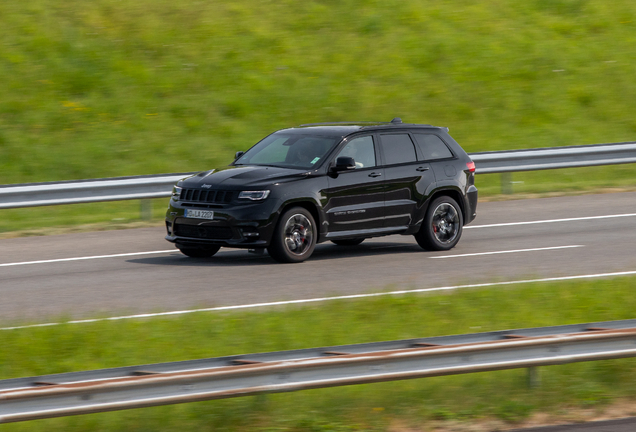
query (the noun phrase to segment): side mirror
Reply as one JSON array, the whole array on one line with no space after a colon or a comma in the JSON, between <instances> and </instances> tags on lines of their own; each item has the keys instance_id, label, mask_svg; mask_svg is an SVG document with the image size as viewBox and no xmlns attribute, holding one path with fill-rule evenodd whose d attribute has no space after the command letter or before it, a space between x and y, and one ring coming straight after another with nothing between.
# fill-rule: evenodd
<instances>
[{"instance_id":1,"label":"side mirror","mask_svg":"<svg viewBox=\"0 0 636 432\"><path fill-rule=\"evenodd\" d=\"M243 151L237 151L235 155L235 160L236 160L242 156L245 152Z\"/></svg>"},{"instance_id":2,"label":"side mirror","mask_svg":"<svg viewBox=\"0 0 636 432\"><path fill-rule=\"evenodd\" d=\"M356 166L354 158L350 157L338 157L336 161L336 165L333 167L333 171L338 172L344 171L353 170L357 167Z\"/></svg>"}]
</instances>

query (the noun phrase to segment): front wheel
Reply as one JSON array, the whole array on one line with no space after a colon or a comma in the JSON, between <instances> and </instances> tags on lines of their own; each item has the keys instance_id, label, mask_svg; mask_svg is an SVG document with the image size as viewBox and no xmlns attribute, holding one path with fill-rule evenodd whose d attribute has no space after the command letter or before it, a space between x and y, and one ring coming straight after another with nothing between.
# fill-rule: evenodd
<instances>
[{"instance_id":1,"label":"front wheel","mask_svg":"<svg viewBox=\"0 0 636 432\"><path fill-rule=\"evenodd\" d=\"M213 246L204 249L188 248L179 248L180 252L189 257L196 258L207 258L212 256L216 254L219 250L221 246Z\"/></svg>"},{"instance_id":2,"label":"front wheel","mask_svg":"<svg viewBox=\"0 0 636 432\"><path fill-rule=\"evenodd\" d=\"M279 220L269 247L268 251L271 257L277 261L283 263L296 263L304 261L311 256L315 247L317 235L314 219L310 212L304 208L300 207L293 207L285 212Z\"/></svg>"},{"instance_id":3,"label":"front wheel","mask_svg":"<svg viewBox=\"0 0 636 432\"><path fill-rule=\"evenodd\" d=\"M429 207L419 232L414 235L417 242L423 249L439 251L449 250L457 244L461 236L463 227L463 216L460 208L455 200L447 196L441 196L433 201Z\"/></svg>"}]
</instances>

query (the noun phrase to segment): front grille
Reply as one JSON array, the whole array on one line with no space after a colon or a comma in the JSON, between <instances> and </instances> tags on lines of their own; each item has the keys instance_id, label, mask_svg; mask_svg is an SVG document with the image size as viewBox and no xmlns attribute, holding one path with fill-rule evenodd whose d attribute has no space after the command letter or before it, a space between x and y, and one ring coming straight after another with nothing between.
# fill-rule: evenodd
<instances>
[{"instance_id":1,"label":"front grille","mask_svg":"<svg viewBox=\"0 0 636 432\"><path fill-rule=\"evenodd\" d=\"M224 240L231 239L233 235L231 228L227 227L204 226L192 225L174 224L174 231L175 235L179 236L195 238Z\"/></svg>"},{"instance_id":2,"label":"front grille","mask_svg":"<svg viewBox=\"0 0 636 432\"><path fill-rule=\"evenodd\" d=\"M217 190L195 189L188 189L184 188L181 192L180 198L182 201L212 203L229 203L233 200L234 191Z\"/></svg>"}]
</instances>

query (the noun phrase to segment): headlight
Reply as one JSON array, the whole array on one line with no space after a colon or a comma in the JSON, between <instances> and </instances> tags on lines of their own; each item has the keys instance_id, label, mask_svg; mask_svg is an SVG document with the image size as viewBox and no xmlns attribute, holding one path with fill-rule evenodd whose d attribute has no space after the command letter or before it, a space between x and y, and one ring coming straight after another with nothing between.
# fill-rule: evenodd
<instances>
[{"instance_id":1,"label":"headlight","mask_svg":"<svg viewBox=\"0 0 636 432\"><path fill-rule=\"evenodd\" d=\"M176 201L179 201L182 189L183 188L176 186L173 187L172 195L172 199Z\"/></svg>"},{"instance_id":2,"label":"headlight","mask_svg":"<svg viewBox=\"0 0 636 432\"><path fill-rule=\"evenodd\" d=\"M263 200L267 198L270 192L269 190L265 190L263 191L241 191L239 194L238 198L241 199L248 199L254 201Z\"/></svg>"}]
</instances>

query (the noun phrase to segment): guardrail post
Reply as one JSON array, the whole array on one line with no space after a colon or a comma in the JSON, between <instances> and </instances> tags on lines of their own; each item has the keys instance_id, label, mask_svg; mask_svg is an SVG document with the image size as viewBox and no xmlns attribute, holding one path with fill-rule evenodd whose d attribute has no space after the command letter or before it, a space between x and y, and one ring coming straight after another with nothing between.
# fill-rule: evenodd
<instances>
[{"instance_id":1,"label":"guardrail post","mask_svg":"<svg viewBox=\"0 0 636 432\"><path fill-rule=\"evenodd\" d=\"M149 199L144 199L140 200L140 215L142 220L148 221L152 219L152 201Z\"/></svg>"},{"instance_id":2,"label":"guardrail post","mask_svg":"<svg viewBox=\"0 0 636 432\"><path fill-rule=\"evenodd\" d=\"M501 190L502 194L512 194L513 190L512 173L508 172L505 172L501 174Z\"/></svg>"},{"instance_id":3,"label":"guardrail post","mask_svg":"<svg viewBox=\"0 0 636 432\"><path fill-rule=\"evenodd\" d=\"M540 378L539 371L537 367L531 367L527 368L527 376L528 388L533 389L537 388L540 384Z\"/></svg>"}]
</instances>

